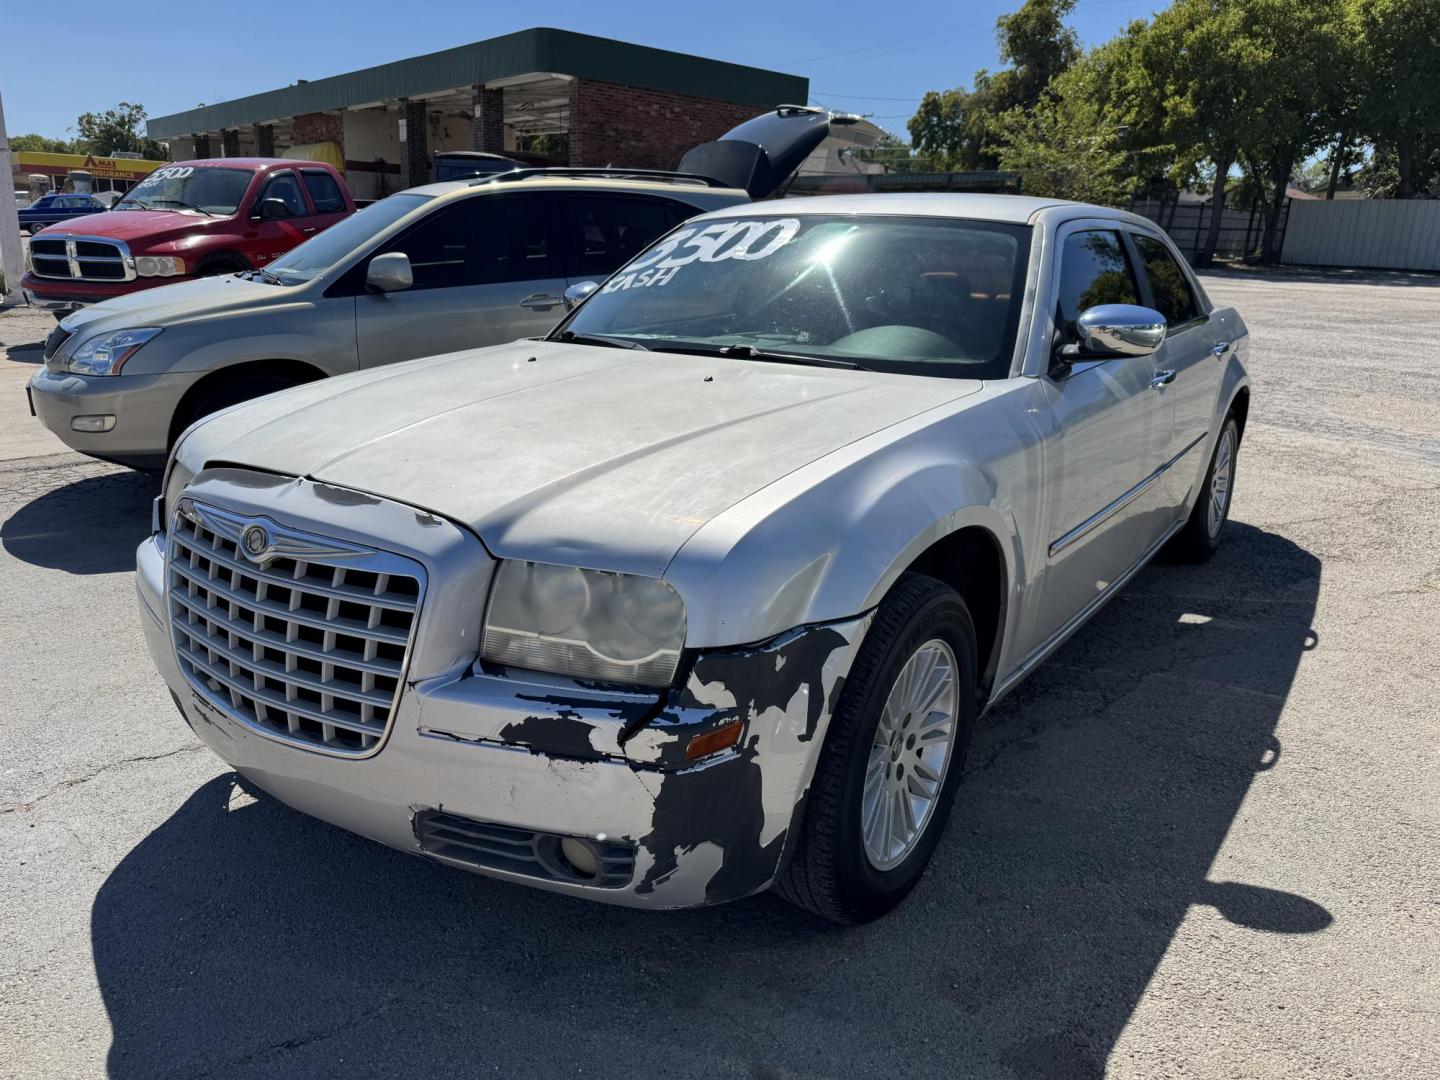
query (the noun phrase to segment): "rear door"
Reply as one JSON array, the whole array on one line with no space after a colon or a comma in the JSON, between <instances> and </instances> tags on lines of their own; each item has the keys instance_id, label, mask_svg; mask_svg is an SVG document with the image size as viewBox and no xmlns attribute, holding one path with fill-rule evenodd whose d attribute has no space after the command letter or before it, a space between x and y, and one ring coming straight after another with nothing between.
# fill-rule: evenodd
<instances>
[{"instance_id":1,"label":"rear door","mask_svg":"<svg viewBox=\"0 0 1440 1080\"><path fill-rule=\"evenodd\" d=\"M564 313L565 279L554 196L503 193L477 195L442 207L375 252L404 251L413 266L414 286L404 291L373 295L360 286L355 310L361 367L495 344L546 333ZM368 258L355 268L361 283Z\"/></svg>"},{"instance_id":2,"label":"rear door","mask_svg":"<svg viewBox=\"0 0 1440 1080\"><path fill-rule=\"evenodd\" d=\"M1163 424L1169 430L1166 457L1168 467L1163 489L1167 502L1177 517L1194 486L1201 481L1207 460L1208 439L1215 417L1224 364L1233 334L1211 317L1192 279L1163 240L1135 229L1129 234L1140 270L1144 303L1163 314L1168 322L1166 340L1154 356L1158 393L1164 409Z\"/></svg>"},{"instance_id":3,"label":"rear door","mask_svg":"<svg viewBox=\"0 0 1440 1080\"><path fill-rule=\"evenodd\" d=\"M344 195L335 177L328 170L308 168L301 170L301 177L313 211L315 231L321 231L345 217L348 211Z\"/></svg>"},{"instance_id":4,"label":"rear door","mask_svg":"<svg viewBox=\"0 0 1440 1080\"><path fill-rule=\"evenodd\" d=\"M571 284L588 281L599 283L675 225L700 212L697 208L661 197L632 194L599 192L566 195L561 202L566 279Z\"/></svg>"}]
</instances>

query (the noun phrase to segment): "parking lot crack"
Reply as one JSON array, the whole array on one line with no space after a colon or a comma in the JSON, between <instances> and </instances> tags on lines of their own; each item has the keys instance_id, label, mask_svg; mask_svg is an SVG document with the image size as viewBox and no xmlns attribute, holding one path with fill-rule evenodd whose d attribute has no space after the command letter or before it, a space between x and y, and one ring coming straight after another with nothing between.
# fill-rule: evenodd
<instances>
[{"instance_id":1,"label":"parking lot crack","mask_svg":"<svg viewBox=\"0 0 1440 1080\"><path fill-rule=\"evenodd\" d=\"M0 806L0 815L30 810L42 802L62 792L74 787L85 784L103 774L125 766L154 762L205 750L204 746L192 745L153 755L142 755L107 763L83 775L62 780L29 801Z\"/></svg>"}]
</instances>

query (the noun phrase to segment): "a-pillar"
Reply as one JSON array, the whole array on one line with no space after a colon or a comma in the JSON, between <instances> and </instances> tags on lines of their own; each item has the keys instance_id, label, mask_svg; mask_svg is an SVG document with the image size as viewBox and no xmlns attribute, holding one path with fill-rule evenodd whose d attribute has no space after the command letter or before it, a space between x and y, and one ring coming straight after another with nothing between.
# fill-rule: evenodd
<instances>
[{"instance_id":1,"label":"a-pillar","mask_svg":"<svg viewBox=\"0 0 1440 1080\"><path fill-rule=\"evenodd\" d=\"M472 150L499 154L505 152L504 125L503 121L504 89L488 89L483 86L475 86L473 99Z\"/></svg>"},{"instance_id":2,"label":"a-pillar","mask_svg":"<svg viewBox=\"0 0 1440 1080\"><path fill-rule=\"evenodd\" d=\"M403 124L401 156L402 186L409 187L429 183L430 167L428 157L428 131L425 102L404 100L401 103L401 116Z\"/></svg>"}]
</instances>

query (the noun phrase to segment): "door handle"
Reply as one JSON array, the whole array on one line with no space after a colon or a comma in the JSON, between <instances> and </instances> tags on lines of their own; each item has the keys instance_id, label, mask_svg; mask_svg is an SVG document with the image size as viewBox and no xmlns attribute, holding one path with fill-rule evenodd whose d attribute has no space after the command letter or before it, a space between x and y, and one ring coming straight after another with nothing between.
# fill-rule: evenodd
<instances>
[{"instance_id":1,"label":"door handle","mask_svg":"<svg viewBox=\"0 0 1440 1080\"><path fill-rule=\"evenodd\" d=\"M1156 373L1149 383L1150 387L1156 389L1160 389L1173 383L1176 377L1176 370L1164 370Z\"/></svg>"},{"instance_id":2,"label":"door handle","mask_svg":"<svg viewBox=\"0 0 1440 1080\"><path fill-rule=\"evenodd\" d=\"M526 297L519 302L519 306L531 310L548 310L563 303L563 298L541 293L535 293Z\"/></svg>"},{"instance_id":3,"label":"door handle","mask_svg":"<svg viewBox=\"0 0 1440 1080\"><path fill-rule=\"evenodd\" d=\"M1212 347L1210 351L1213 356L1223 359L1228 353L1232 347L1232 343L1227 341L1217 341Z\"/></svg>"},{"instance_id":4,"label":"door handle","mask_svg":"<svg viewBox=\"0 0 1440 1080\"><path fill-rule=\"evenodd\" d=\"M316 232L316 227L312 226L313 227L304 227L299 230L306 235L310 235Z\"/></svg>"}]
</instances>

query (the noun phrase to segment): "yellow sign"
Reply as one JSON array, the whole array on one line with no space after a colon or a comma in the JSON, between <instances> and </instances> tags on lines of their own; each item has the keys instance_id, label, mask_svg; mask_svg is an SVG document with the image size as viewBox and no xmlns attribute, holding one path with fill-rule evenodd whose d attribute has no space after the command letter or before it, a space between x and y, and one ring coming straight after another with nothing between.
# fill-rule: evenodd
<instances>
[{"instance_id":1,"label":"yellow sign","mask_svg":"<svg viewBox=\"0 0 1440 1080\"><path fill-rule=\"evenodd\" d=\"M14 155L17 172L64 176L70 171L83 170L98 178L138 180L168 162L83 155L20 151Z\"/></svg>"}]
</instances>

